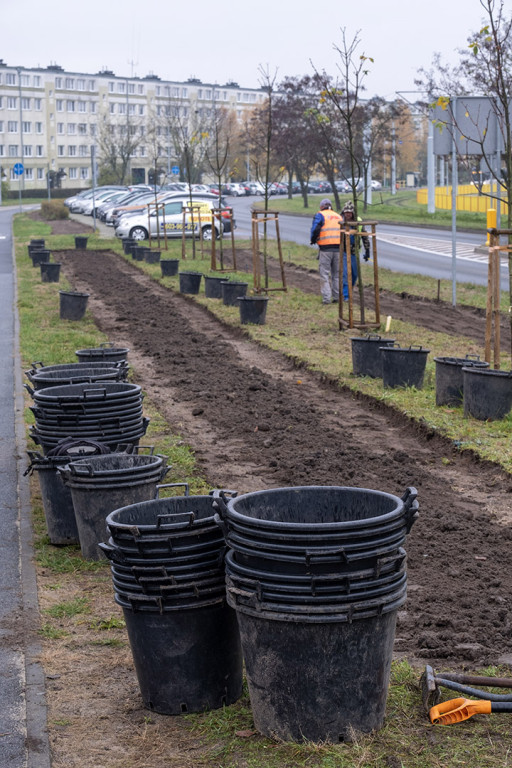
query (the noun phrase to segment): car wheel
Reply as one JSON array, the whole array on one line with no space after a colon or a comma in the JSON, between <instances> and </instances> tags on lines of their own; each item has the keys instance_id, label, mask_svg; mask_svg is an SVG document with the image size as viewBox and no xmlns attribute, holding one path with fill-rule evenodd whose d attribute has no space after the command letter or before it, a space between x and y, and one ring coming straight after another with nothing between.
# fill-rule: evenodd
<instances>
[{"instance_id":1,"label":"car wheel","mask_svg":"<svg viewBox=\"0 0 512 768\"><path fill-rule=\"evenodd\" d=\"M211 241L212 239L212 229L211 225L207 225L202 228L202 236L203 240L207 241ZM215 232L215 239L218 239L218 234L216 229Z\"/></svg>"},{"instance_id":2,"label":"car wheel","mask_svg":"<svg viewBox=\"0 0 512 768\"><path fill-rule=\"evenodd\" d=\"M137 241L140 241L148 238L148 234L147 230L142 227L135 227L129 232L129 237Z\"/></svg>"}]
</instances>

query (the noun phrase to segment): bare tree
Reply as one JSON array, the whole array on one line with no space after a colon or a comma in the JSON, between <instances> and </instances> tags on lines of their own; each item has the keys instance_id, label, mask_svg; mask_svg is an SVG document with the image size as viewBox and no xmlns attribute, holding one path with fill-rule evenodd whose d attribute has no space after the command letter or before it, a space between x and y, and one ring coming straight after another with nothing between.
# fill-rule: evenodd
<instances>
[{"instance_id":1,"label":"bare tree","mask_svg":"<svg viewBox=\"0 0 512 768\"><path fill-rule=\"evenodd\" d=\"M105 119L100 128L98 140L100 155L99 184L107 183L124 184L128 182L127 175L129 170L130 160L140 142L140 137L137 129L139 124L133 122L120 124L111 122Z\"/></svg>"}]
</instances>

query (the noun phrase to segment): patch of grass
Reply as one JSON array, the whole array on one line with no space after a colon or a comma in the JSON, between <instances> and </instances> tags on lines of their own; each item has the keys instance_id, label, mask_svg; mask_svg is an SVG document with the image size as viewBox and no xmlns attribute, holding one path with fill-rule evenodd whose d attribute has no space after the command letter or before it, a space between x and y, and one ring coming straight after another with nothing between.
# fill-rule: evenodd
<instances>
[{"instance_id":1,"label":"patch of grass","mask_svg":"<svg viewBox=\"0 0 512 768\"><path fill-rule=\"evenodd\" d=\"M113 616L111 616L106 619L99 619L90 624L90 628L96 631L101 631L115 629L124 629L126 625L124 620Z\"/></svg>"},{"instance_id":2,"label":"patch of grass","mask_svg":"<svg viewBox=\"0 0 512 768\"><path fill-rule=\"evenodd\" d=\"M39 632L43 638L50 640L57 640L69 636L69 633L64 630L55 627L49 623L45 623L40 628Z\"/></svg>"},{"instance_id":3,"label":"patch of grass","mask_svg":"<svg viewBox=\"0 0 512 768\"><path fill-rule=\"evenodd\" d=\"M53 618L70 618L82 614L90 613L90 607L89 602L86 598L80 597L76 597L71 600L63 602L55 605L50 608L44 610L44 612Z\"/></svg>"}]
</instances>

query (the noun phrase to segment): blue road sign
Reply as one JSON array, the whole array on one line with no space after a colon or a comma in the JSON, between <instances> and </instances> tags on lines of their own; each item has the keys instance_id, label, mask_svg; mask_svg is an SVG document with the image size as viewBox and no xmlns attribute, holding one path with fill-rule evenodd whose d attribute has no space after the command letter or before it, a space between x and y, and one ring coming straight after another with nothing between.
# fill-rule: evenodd
<instances>
[{"instance_id":1,"label":"blue road sign","mask_svg":"<svg viewBox=\"0 0 512 768\"><path fill-rule=\"evenodd\" d=\"M180 170L179 166L173 166L171 169L173 175L179 175L180 171Z\"/></svg>"},{"instance_id":2,"label":"blue road sign","mask_svg":"<svg viewBox=\"0 0 512 768\"><path fill-rule=\"evenodd\" d=\"M24 172L24 167L22 163L21 162L17 162L13 167L14 174L17 175L22 175Z\"/></svg>"}]
</instances>

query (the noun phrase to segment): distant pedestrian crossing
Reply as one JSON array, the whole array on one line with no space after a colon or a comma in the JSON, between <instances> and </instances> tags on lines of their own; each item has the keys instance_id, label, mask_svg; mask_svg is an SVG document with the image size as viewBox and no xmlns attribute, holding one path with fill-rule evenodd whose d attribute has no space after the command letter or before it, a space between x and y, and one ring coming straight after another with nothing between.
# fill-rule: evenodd
<instances>
[{"instance_id":1,"label":"distant pedestrian crossing","mask_svg":"<svg viewBox=\"0 0 512 768\"><path fill-rule=\"evenodd\" d=\"M395 245L438 255L442 255L452 258L452 245L451 240L442 240L434 238L429 238L405 235L396 235L395 234L377 234L377 240ZM456 247L456 251L457 259L462 259L484 263L488 264L488 254L485 252L476 252L474 244L469 243L457 242ZM502 253L501 258L502 262L501 266L506 267L508 258L506 253Z\"/></svg>"}]
</instances>

